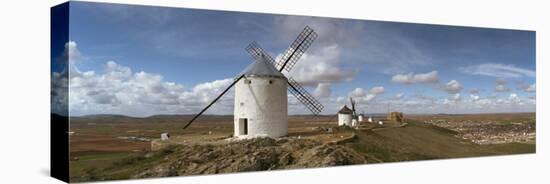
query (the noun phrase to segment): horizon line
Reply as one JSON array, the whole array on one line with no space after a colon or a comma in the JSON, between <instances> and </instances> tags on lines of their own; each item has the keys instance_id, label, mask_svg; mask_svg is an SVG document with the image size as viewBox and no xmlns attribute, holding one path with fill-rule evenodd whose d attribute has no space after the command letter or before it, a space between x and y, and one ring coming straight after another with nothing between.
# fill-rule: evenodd
<instances>
[{"instance_id":1,"label":"horizon line","mask_svg":"<svg viewBox=\"0 0 550 184\"><path fill-rule=\"evenodd\" d=\"M74 116L68 115L70 116L61 115L53 112L49 113L52 115L56 115L63 116L71 118L72 117L74 118L90 116L121 116L133 118L148 118L156 116L193 116L197 114L157 114L146 116L136 116L120 114L91 114ZM536 111L532 112L490 112L468 113L408 113L406 114L413 115L471 115L492 114L510 114L531 113L535 113L536 115ZM337 113L333 113L335 114L321 114L317 115L309 114L290 114L287 116L330 116L337 115ZM203 114L203 116L233 116L233 114ZM369 113L374 115L374 114L378 115L383 114L387 114L390 112L386 112L382 113ZM391 111L394 112L403 112L401 111Z\"/></svg>"}]
</instances>

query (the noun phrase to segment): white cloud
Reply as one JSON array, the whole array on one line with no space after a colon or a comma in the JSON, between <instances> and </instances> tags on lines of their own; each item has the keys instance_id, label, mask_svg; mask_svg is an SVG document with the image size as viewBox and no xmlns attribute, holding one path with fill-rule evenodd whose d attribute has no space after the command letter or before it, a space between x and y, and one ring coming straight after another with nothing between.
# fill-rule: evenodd
<instances>
[{"instance_id":1,"label":"white cloud","mask_svg":"<svg viewBox=\"0 0 550 184\"><path fill-rule=\"evenodd\" d=\"M71 108L76 111L90 113L118 113L139 116L162 113L194 113L201 109L232 82L231 78L213 81L186 87L180 84L164 80L162 75L144 72L145 71L136 72L125 66L120 65L113 61L107 61L104 71L97 72L91 71L81 72L74 68L77 72L71 75ZM446 91L453 95L436 99L409 98L398 100L403 98L403 93L396 94L392 99L391 95L387 100L376 96L385 92L384 86L377 86L367 90L358 87L349 93L359 103L368 103L370 109L383 110L390 104L393 109L403 108L403 111L424 112L458 112L467 111L475 106L478 110L500 111L501 107L495 104L502 103L506 104L505 108L519 109L519 103L512 104L511 102L521 102L527 100L517 95L498 99L484 98L474 94L471 89L470 101L463 100L459 108L458 103L453 106L443 108L444 101L461 101L460 93L462 86L458 81L452 80L445 84L440 84L437 70L426 73L413 73L394 75L391 82L406 84L437 84L433 87L442 86L442 90ZM334 83L354 79L356 70L348 69L341 66L340 55L342 48L338 45L325 46L310 54L306 53L290 74L304 85L316 86L314 95L318 97L330 97L331 93L330 86ZM213 112L220 113L231 113L233 104L232 100L233 94L229 93L219 102L213 106ZM325 106L331 106L327 103L349 103L349 99L342 97L322 99ZM75 43L66 45L77 54L72 60L84 60ZM298 101L299 109L304 109ZM289 99L289 104L292 104L292 99ZM527 102L534 103L534 99ZM532 89L536 89L534 83ZM453 111L454 107L458 111Z\"/></svg>"},{"instance_id":2,"label":"white cloud","mask_svg":"<svg viewBox=\"0 0 550 184\"><path fill-rule=\"evenodd\" d=\"M376 95L374 94L367 94L365 98L359 99L362 100L364 102L369 102L375 99L376 97Z\"/></svg>"},{"instance_id":3,"label":"white cloud","mask_svg":"<svg viewBox=\"0 0 550 184\"><path fill-rule=\"evenodd\" d=\"M520 103L521 101L521 100L516 93L511 93L509 97L510 102L515 103Z\"/></svg>"},{"instance_id":4,"label":"white cloud","mask_svg":"<svg viewBox=\"0 0 550 184\"><path fill-rule=\"evenodd\" d=\"M349 94L350 97L359 98L369 98L371 100L378 95L384 93L384 87L382 86L377 86L372 88L368 91L366 91L362 88L356 88L351 92Z\"/></svg>"},{"instance_id":5,"label":"white cloud","mask_svg":"<svg viewBox=\"0 0 550 184\"><path fill-rule=\"evenodd\" d=\"M350 94L351 97L365 97L367 94L367 92L361 88L355 88Z\"/></svg>"},{"instance_id":6,"label":"white cloud","mask_svg":"<svg viewBox=\"0 0 550 184\"><path fill-rule=\"evenodd\" d=\"M383 86L377 86L372 88L369 90L370 95L371 94L375 94L376 95L384 93L385 90Z\"/></svg>"},{"instance_id":7,"label":"white cloud","mask_svg":"<svg viewBox=\"0 0 550 184\"><path fill-rule=\"evenodd\" d=\"M447 92L453 94L459 93L463 88L462 84L456 80L452 80L450 81L444 85L443 85L442 89Z\"/></svg>"},{"instance_id":8,"label":"white cloud","mask_svg":"<svg viewBox=\"0 0 550 184\"><path fill-rule=\"evenodd\" d=\"M234 80L230 78L202 83L186 88L178 83L166 81L161 74L148 73L144 71L135 72L129 67L121 65L113 61L107 61L104 66L104 70L99 72L91 71L80 72L76 65L72 65L73 71L68 80L70 93L69 105L71 110L71 115L100 114L121 114L133 116L146 116L156 114L186 114L195 113L202 109L226 88ZM338 50L337 45L331 48L327 48L321 53L329 55L318 56L312 55L304 55L304 60L299 62L306 66L300 67L300 63L294 69L302 72L295 79L304 81L308 84L318 83L314 94L320 97L330 97L330 87L332 83L321 83L320 81L338 82L340 80L350 80L342 78L340 74L350 76L350 72L340 72L335 61ZM230 114L233 109L233 90L231 90L205 113ZM308 113L293 97L289 97L290 109L297 109L289 112ZM309 65L308 62L318 61L322 59L327 59L319 65ZM76 49L76 43L66 45L75 47L67 50ZM365 95L362 100L369 100L373 98ZM330 98L323 98L322 101L336 101ZM310 76L304 74L303 72L310 72ZM312 68L303 69L307 66ZM56 93L52 89L52 94Z\"/></svg>"},{"instance_id":9,"label":"white cloud","mask_svg":"<svg viewBox=\"0 0 550 184\"><path fill-rule=\"evenodd\" d=\"M511 91L510 88L509 88L505 85L501 84L497 84L495 87L495 91L498 92L507 92Z\"/></svg>"},{"instance_id":10,"label":"white cloud","mask_svg":"<svg viewBox=\"0 0 550 184\"><path fill-rule=\"evenodd\" d=\"M508 85L507 87L506 82L498 81L497 80L497 85L495 87L495 92L510 92L510 88L508 88Z\"/></svg>"},{"instance_id":11,"label":"white cloud","mask_svg":"<svg viewBox=\"0 0 550 184\"><path fill-rule=\"evenodd\" d=\"M319 83L317 87L314 92L314 95L317 97L322 97L320 98L326 97L330 97L331 93L331 88L330 90L331 84L329 83Z\"/></svg>"},{"instance_id":12,"label":"white cloud","mask_svg":"<svg viewBox=\"0 0 550 184\"><path fill-rule=\"evenodd\" d=\"M347 63L352 69L347 69L343 67L339 66L342 71L346 71L356 72L357 68L361 70L370 70L370 72L378 72L386 74L394 74L430 64L432 60L429 53L425 53L429 49L422 49L411 39L405 34L398 30L394 30L382 29L376 26L365 27L364 23L356 22L349 24L336 19L322 18L300 17L285 16L287 17L276 17L274 20L273 29L277 29L280 33L280 39L275 40L283 44L287 44L293 41L298 33L307 25L314 29L318 36L310 49L305 54L320 55L322 49L329 47L332 45L338 45L341 50L345 50L349 59ZM369 67L364 67L367 63Z\"/></svg>"},{"instance_id":13,"label":"white cloud","mask_svg":"<svg viewBox=\"0 0 550 184\"><path fill-rule=\"evenodd\" d=\"M481 99L475 100L475 105L478 105L475 107L480 108L485 108L495 103L489 99L485 98L483 99Z\"/></svg>"},{"instance_id":14,"label":"white cloud","mask_svg":"<svg viewBox=\"0 0 550 184\"><path fill-rule=\"evenodd\" d=\"M320 83L333 83L352 80L356 76L356 71L349 69L345 69L340 66L341 60L340 61L341 48L337 45L330 45L319 50L318 52L312 51L304 53L301 58L296 64L290 72L284 71L285 75L293 77L296 81L305 86L316 86ZM275 60L279 60L282 56L280 53Z\"/></svg>"},{"instance_id":15,"label":"white cloud","mask_svg":"<svg viewBox=\"0 0 550 184\"><path fill-rule=\"evenodd\" d=\"M418 84L422 83L427 84L432 84L433 86L434 87L444 91L448 93L453 94L461 92L463 88L462 84L456 80L452 80L445 84L441 84L439 81L438 71L434 71L436 70L426 73L420 73L416 74L411 72L412 73L404 74L399 74L392 76L392 82L402 84Z\"/></svg>"},{"instance_id":16,"label":"white cloud","mask_svg":"<svg viewBox=\"0 0 550 184\"><path fill-rule=\"evenodd\" d=\"M497 84L495 87L495 91L498 92L507 92L511 91L509 87L508 89L507 82L508 84L507 80L500 78L496 80L496 84Z\"/></svg>"},{"instance_id":17,"label":"white cloud","mask_svg":"<svg viewBox=\"0 0 550 184\"><path fill-rule=\"evenodd\" d=\"M478 95L469 94L469 100L463 100L461 94L454 94L446 98L429 100L420 96L402 101L378 101L379 104L371 104L371 106L377 106L372 108L373 109L379 108L383 109L385 104L390 103L392 108L396 110L403 111L407 113L487 113L510 112L534 112L536 103L535 100L528 97L524 98L514 92L508 96L504 97L482 97Z\"/></svg>"},{"instance_id":18,"label":"white cloud","mask_svg":"<svg viewBox=\"0 0 550 184\"><path fill-rule=\"evenodd\" d=\"M476 88L473 88L469 90L469 93L472 94L478 94L480 90Z\"/></svg>"},{"instance_id":19,"label":"white cloud","mask_svg":"<svg viewBox=\"0 0 550 184\"><path fill-rule=\"evenodd\" d=\"M68 97L69 97L67 89L69 85L69 73L71 76L74 72L79 73L75 66L75 63L83 61L83 57L77 47L76 42L70 41L65 43L63 52L59 58L57 58L57 62L61 65L66 67L60 72L52 72L51 77L51 106L52 112L62 115L68 115Z\"/></svg>"},{"instance_id":20,"label":"white cloud","mask_svg":"<svg viewBox=\"0 0 550 184\"><path fill-rule=\"evenodd\" d=\"M394 98L396 100L402 99L404 97L404 93L399 93L395 95Z\"/></svg>"},{"instance_id":21,"label":"white cloud","mask_svg":"<svg viewBox=\"0 0 550 184\"><path fill-rule=\"evenodd\" d=\"M536 92L536 85L534 82L533 84L524 86L523 89L525 92Z\"/></svg>"},{"instance_id":22,"label":"white cloud","mask_svg":"<svg viewBox=\"0 0 550 184\"><path fill-rule=\"evenodd\" d=\"M163 76L159 74L148 73L143 71L137 72L132 71L129 67L121 65L113 61L106 61L103 72L88 71L82 72L77 68L77 64L84 62L84 57L77 47L76 42L70 41L65 45L64 56L67 64L62 73L52 72L52 82L51 99L53 112L66 115L67 109L63 107L69 107L70 115L103 114L121 114L135 116L146 116L156 114L183 114L196 113L212 100L233 82L232 78L201 83L186 89L182 84L164 80ZM229 92L206 113L231 113L233 106L233 93Z\"/></svg>"},{"instance_id":23,"label":"white cloud","mask_svg":"<svg viewBox=\"0 0 550 184\"><path fill-rule=\"evenodd\" d=\"M452 97L452 100L456 101L460 101L461 100L461 96L458 92L456 95L455 93Z\"/></svg>"},{"instance_id":24,"label":"white cloud","mask_svg":"<svg viewBox=\"0 0 550 184\"><path fill-rule=\"evenodd\" d=\"M405 84L425 83L428 83L432 84L440 82L439 81L438 75L438 71L433 71L426 73L422 73L414 74L416 73L400 74L394 75L392 78L392 82L396 83Z\"/></svg>"},{"instance_id":25,"label":"white cloud","mask_svg":"<svg viewBox=\"0 0 550 184\"><path fill-rule=\"evenodd\" d=\"M486 63L484 64L474 65L465 67L461 67L459 70L464 73L474 75L480 75L493 77L504 78L510 78L531 77L535 77L535 71L528 69L520 68L513 65L509 65L493 63Z\"/></svg>"},{"instance_id":26,"label":"white cloud","mask_svg":"<svg viewBox=\"0 0 550 184\"><path fill-rule=\"evenodd\" d=\"M176 113L180 114L195 113L201 109L223 91L234 80L231 78L198 84L187 90L180 84L164 80L162 75L149 73L142 71L138 72L134 72L128 67L120 65L113 61L108 61L105 66L104 73L98 74L92 71L77 73L71 75L69 84L71 113L76 115L113 113L137 116L144 116L156 114ZM233 94L227 93L221 102L217 103L217 106L212 108L214 113L227 113L231 112L232 106L232 102L227 102L227 99L232 100Z\"/></svg>"},{"instance_id":27,"label":"white cloud","mask_svg":"<svg viewBox=\"0 0 550 184\"><path fill-rule=\"evenodd\" d=\"M480 98L480 96L472 94L470 94L470 99L473 101L478 101Z\"/></svg>"},{"instance_id":28,"label":"white cloud","mask_svg":"<svg viewBox=\"0 0 550 184\"><path fill-rule=\"evenodd\" d=\"M85 60L85 58L81 53L77 46L77 43L73 41L70 41L65 44L63 53L62 54L60 58L58 58L58 62L61 62L62 65L69 66L65 69L68 69L69 73L69 75L78 75L80 72L76 66L78 64L82 64Z\"/></svg>"},{"instance_id":29,"label":"white cloud","mask_svg":"<svg viewBox=\"0 0 550 184\"><path fill-rule=\"evenodd\" d=\"M368 92L361 88L357 88L350 92L349 95L351 97L359 104L365 104L370 102L376 99L377 95L381 94L384 92L383 87L379 86L378 87L374 87L369 90Z\"/></svg>"},{"instance_id":30,"label":"white cloud","mask_svg":"<svg viewBox=\"0 0 550 184\"><path fill-rule=\"evenodd\" d=\"M132 78L132 72L130 68L128 67L119 65L113 61L109 61L106 63L105 72L105 76L107 80L128 80L131 76ZM141 78L139 77L145 73L143 72L141 72L137 74L138 76L138 78Z\"/></svg>"},{"instance_id":31,"label":"white cloud","mask_svg":"<svg viewBox=\"0 0 550 184\"><path fill-rule=\"evenodd\" d=\"M458 105L459 102L461 102L461 95L458 93L455 94L450 96L452 97L444 99L443 100L442 104L447 105Z\"/></svg>"},{"instance_id":32,"label":"white cloud","mask_svg":"<svg viewBox=\"0 0 550 184\"><path fill-rule=\"evenodd\" d=\"M77 47L77 43L73 41L67 41L69 42L65 43L64 50L60 58L58 58L58 61L62 63L69 62L74 63L78 62L82 62L84 58Z\"/></svg>"},{"instance_id":33,"label":"white cloud","mask_svg":"<svg viewBox=\"0 0 550 184\"><path fill-rule=\"evenodd\" d=\"M222 92L223 89L222 88L223 86L227 86L233 82L233 79L229 78L225 79L219 80L215 80L210 82L201 83L193 87L193 92L199 92L208 91L216 93L218 92Z\"/></svg>"},{"instance_id":34,"label":"white cloud","mask_svg":"<svg viewBox=\"0 0 550 184\"><path fill-rule=\"evenodd\" d=\"M402 98L398 101L395 97L387 98L375 98L371 97L371 101L367 103L363 101L358 107L358 111L369 113L385 113L388 111L402 111L406 113L419 113L423 114L430 113L488 113L511 112L534 112L536 103L533 96L523 97L518 94L508 96L495 95L484 97L480 95L473 94L469 94L469 96L464 96L460 92L446 96L437 97L420 94L411 95L409 98Z\"/></svg>"},{"instance_id":35,"label":"white cloud","mask_svg":"<svg viewBox=\"0 0 550 184\"><path fill-rule=\"evenodd\" d=\"M346 102L346 98L344 97L337 97L336 100L337 103L345 103Z\"/></svg>"}]
</instances>

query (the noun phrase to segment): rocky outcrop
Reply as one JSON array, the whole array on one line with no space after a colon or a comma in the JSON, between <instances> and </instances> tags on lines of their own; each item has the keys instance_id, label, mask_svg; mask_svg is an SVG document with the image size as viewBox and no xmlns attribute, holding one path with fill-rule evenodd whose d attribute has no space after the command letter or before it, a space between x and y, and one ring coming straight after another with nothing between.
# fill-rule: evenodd
<instances>
[{"instance_id":1,"label":"rocky outcrop","mask_svg":"<svg viewBox=\"0 0 550 184\"><path fill-rule=\"evenodd\" d=\"M251 139L235 141L224 144L182 145L175 145L150 153L145 157L163 157L160 159L155 159L154 163L148 165L147 167L139 169L140 170L131 177L137 178L184 175L207 174L224 173L248 171L257 171L292 168L307 168L331 166L358 164L366 163L365 157L346 147L335 144L325 144L318 141L308 139L288 138L277 139L267 138L256 138Z\"/></svg>"}]
</instances>

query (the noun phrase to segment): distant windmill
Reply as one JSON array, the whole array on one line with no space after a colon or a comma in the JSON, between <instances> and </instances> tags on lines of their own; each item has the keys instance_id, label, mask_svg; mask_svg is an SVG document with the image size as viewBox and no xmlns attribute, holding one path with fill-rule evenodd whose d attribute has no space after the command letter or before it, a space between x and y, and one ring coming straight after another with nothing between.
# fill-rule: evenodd
<instances>
[{"instance_id":1,"label":"distant windmill","mask_svg":"<svg viewBox=\"0 0 550 184\"><path fill-rule=\"evenodd\" d=\"M344 105L338 112L338 125L341 126L350 126L350 127L354 126L358 126L358 123L356 110L355 105L355 101L350 96L351 109L349 109L347 105Z\"/></svg>"},{"instance_id":2,"label":"distant windmill","mask_svg":"<svg viewBox=\"0 0 550 184\"><path fill-rule=\"evenodd\" d=\"M352 126L357 126L358 124L358 115L356 111L355 104L356 104L354 100L352 100L354 99L350 97L350 101L352 108Z\"/></svg>"},{"instance_id":3,"label":"distant windmill","mask_svg":"<svg viewBox=\"0 0 550 184\"><path fill-rule=\"evenodd\" d=\"M362 112L362 113L358 115L358 122L360 123L364 121L364 112Z\"/></svg>"},{"instance_id":4,"label":"distant windmill","mask_svg":"<svg viewBox=\"0 0 550 184\"><path fill-rule=\"evenodd\" d=\"M316 116L323 110L323 105L309 93L298 83L291 77L285 76L282 72L283 70L290 71L296 63L317 37L317 35L311 27L306 26L296 39L284 53L283 57L277 62L254 41L246 49L255 61L242 71L226 89L209 104L189 121L184 127L184 129L190 125L201 115L226 93L231 87L235 86L234 135L249 137L261 136L278 137L287 135L288 131L288 107L287 90L292 94L308 109Z\"/></svg>"},{"instance_id":5,"label":"distant windmill","mask_svg":"<svg viewBox=\"0 0 550 184\"><path fill-rule=\"evenodd\" d=\"M355 107L355 100L354 102L353 98L350 97L350 101L352 108L353 115L352 113L353 117L353 119L356 119L357 115Z\"/></svg>"}]
</instances>

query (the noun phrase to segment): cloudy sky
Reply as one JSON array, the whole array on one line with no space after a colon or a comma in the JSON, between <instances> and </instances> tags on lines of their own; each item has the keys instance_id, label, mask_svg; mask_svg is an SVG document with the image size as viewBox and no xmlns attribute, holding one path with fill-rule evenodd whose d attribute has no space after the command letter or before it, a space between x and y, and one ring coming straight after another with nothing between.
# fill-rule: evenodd
<instances>
[{"instance_id":1,"label":"cloudy sky","mask_svg":"<svg viewBox=\"0 0 550 184\"><path fill-rule=\"evenodd\" d=\"M70 87L69 103L71 115L102 114L121 114L133 116L147 116L155 114L189 114L196 113L229 85L234 76L253 61L244 49L251 41L256 41L275 58L279 57L305 26L309 25L319 34L317 39L288 75L293 77L320 100L325 107L322 114L333 114L353 96L357 101L359 111L366 113L381 113L389 111L403 111L407 113L477 113L500 112L534 112L536 95L535 64L535 32L511 30L474 28L311 17L304 17L217 11L100 4L96 3L71 2L70 40L51 50L55 52L51 62L59 61L58 57L68 56L69 64L62 67L53 67L52 79L59 78L66 67L71 71L68 80ZM213 114L232 114L233 92L231 91L206 113ZM289 95L289 114L304 114L309 112L295 99Z\"/></svg>"}]
</instances>

